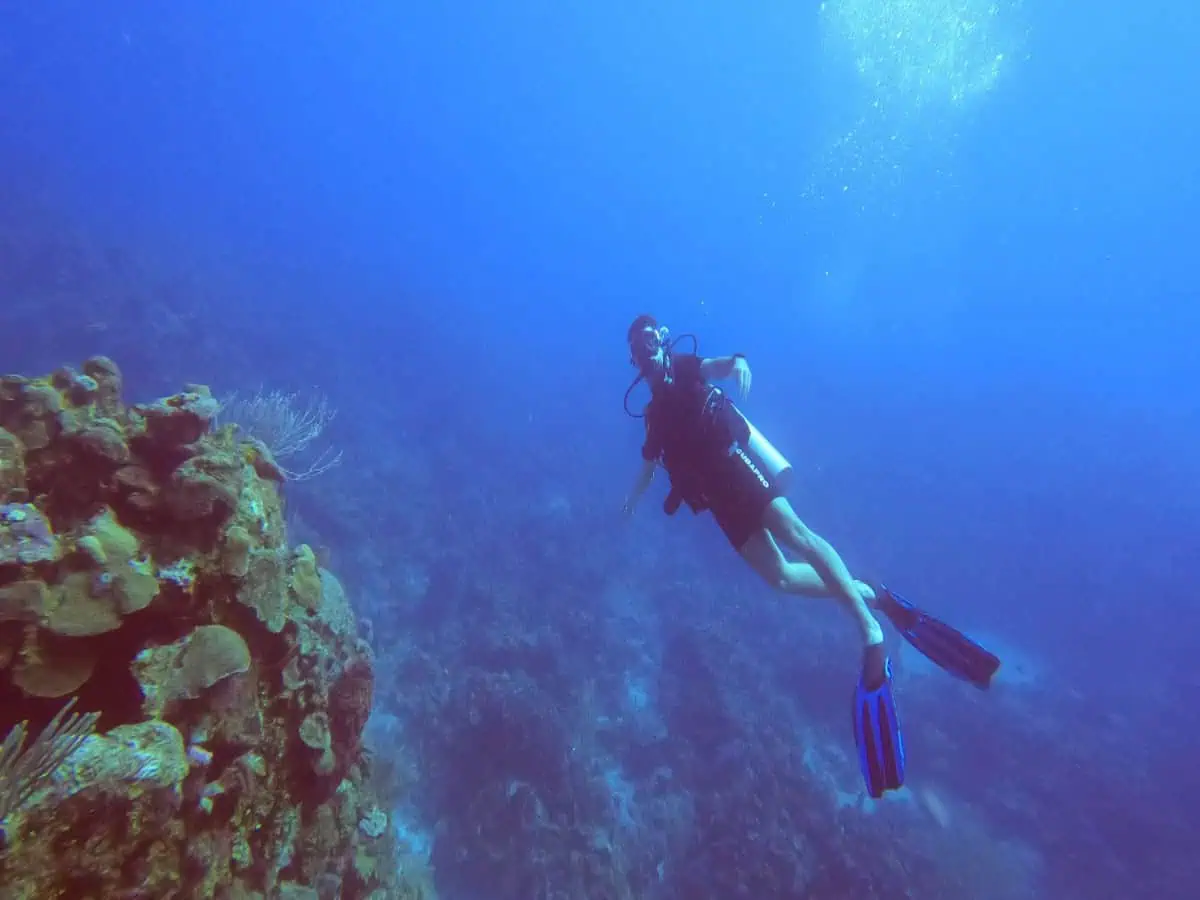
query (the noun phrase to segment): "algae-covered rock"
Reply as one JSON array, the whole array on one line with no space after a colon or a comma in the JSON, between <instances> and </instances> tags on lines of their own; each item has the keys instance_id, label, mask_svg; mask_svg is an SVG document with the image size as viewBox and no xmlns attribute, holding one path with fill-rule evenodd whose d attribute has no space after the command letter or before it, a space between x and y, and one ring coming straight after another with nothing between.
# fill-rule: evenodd
<instances>
[{"instance_id":1,"label":"algae-covered rock","mask_svg":"<svg viewBox=\"0 0 1200 900\"><path fill-rule=\"evenodd\" d=\"M322 586L315 554L307 544L302 544L295 550L291 563L291 573L290 578L292 594L295 602L308 612L315 613L320 609L321 603Z\"/></svg>"},{"instance_id":2,"label":"algae-covered rock","mask_svg":"<svg viewBox=\"0 0 1200 900\"><path fill-rule=\"evenodd\" d=\"M388 818L387 814L377 807L372 807L364 817L359 821L359 827L362 832L372 838L377 838L383 835L388 825Z\"/></svg>"},{"instance_id":3,"label":"algae-covered rock","mask_svg":"<svg viewBox=\"0 0 1200 900\"><path fill-rule=\"evenodd\" d=\"M26 489L24 455L24 447L16 436L0 427L0 505L25 499Z\"/></svg>"},{"instance_id":4,"label":"algae-covered rock","mask_svg":"<svg viewBox=\"0 0 1200 900\"><path fill-rule=\"evenodd\" d=\"M280 900L321 900L321 896L315 888L297 884L293 882L287 881L280 884L279 896Z\"/></svg>"},{"instance_id":5,"label":"algae-covered rock","mask_svg":"<svg viewBox=\"0 0 1200 900\"><path fill-rule=\"evenodd\" d=\"M211 450L186 460L176 471L166 492L167 506L173 516L183 522L216 517L223 521L233 513L242 489L245 466L243 462L232 454Z\"/></svg>"},{"instance_id":6,"label":"algae-covered rock","mask_svg":"<svg viewBox=\"0 0 1200 900\"><path fill-rule=\"evenodd\" d=\"M145 609L160 591L158 576L138 537L118 522L111 510L106 509L82 526L75 548L87 559L88 569L65 575L55 590L60 600L45 622L45 626L56 634L75 637L91 636L111 632L121 627L122 618Z\"/></svg>"},{"instance_id":7,"label":"algae-covered rock","mask_svg":"<svg viewBox=\"0 0 1200 900\"><path fill-rule=\"evenodd\" d=\"M94 574L86 572L69 574L61 585L55 586L54 591L57 601L42 622L47 631L66 637L90 637L109 633L121 628L121 615L117 608L112 591L112 580L106 573Z\"/></svg>"},{"instance_id":8,"label":"algae-covered rock","mask_svg":"<svg viewBox=\"0 0 1200 900\"><path fill-rule=\"evenodd\" d=\"M278 550L253 550L250 555L247 571L237 590L237 599L251 609L271 633L279 633L287 620L288 603L287 558Z\"/></svg>"},{"instance_id":9,"label":"algae-covered rock","mask_svg":"<svg viewBox=\"0 0 1200 900\"><path fill-rule=\"evenodd\" d=\"M207 387L197 386L191 390L147 404L140 404L130 410L131 431L134 438L144 440L162 447L178 447L195 443L208 431L211 421L219 411L219 405Z\"/></svg>"},{"instance_id":10,"label":"algae-covered rock","mask_svg":"<svg viewBox=\"0 0 1200 900\"><path fill-rule=\"evenodd\" d=\"M234 524L226 531L225 540L221 553L221 568L224 573L236 578L242 578L248 573L250 565L250 556L253 545L251 537L248 531L240 525Z\"/></svg>"},{"instance_id":11,"label":"algae-covered rock","mask_svg":"<svg viewBox=\"0 0 1200 900\"><path fill-rule=\"evenodd\" d=\"M35 623L44 616L50 602L50 593L44 581L28 579L16 582L0 587L0 622L14 622Z\"/></svg>"},{"instance_id":12,"label":"algae-covered rock","mask_svg":"<svg viewBox=\"0 0 1200 900\"><path fill-rule=\"evenodd\" d=\"M92 378L96 384L95 405L98 412L104 416L115 418L122 413L121 393L123 381L122 375L115 362L106 357L96 356L85 361L81 367L84 374Z\"/></svg>"},{"instance_id":13,"label":"algae-covered rock","mask_svg":"<svg viewBox=\"0 0 1200 900\"><path fill-rule=\"evenodd\" d=\"M286 474L276 461L274 455L269 447L259 439L250 437L245 442L247 460L252 466L260 478L281 483L287 480Z\"/></svg>"},{"instance_id":14,"label":"algae-covered rock","mask_svg":"<svg viewBox=\"0 0 1200 900\"><path fill-rule=\"evenodd\" d=\"M85 454L95 459L115 466L127 463L132 457L132 452L118 423L110 420L99 420L82 425L70 434L71 442Z\"/></svg>"},{"instance_id":15,"label":"algae-covered rock","mask_svg":"<svg viewBox=\"0 0 1200 900\"><path fill-rule=\"evenodd\" d=\"M135 885L142 892L136 896L159 898L183 897L179 886L185 882L180 841L185 829L182 817L183 783L189 771L182 736L166 722L151 722L114 728L106 735L90 735L6 823L7 849L0 872L0 894L8 900L132 896ZM130 841L130 829L141 837Z\"/></svg>"},{"instance_id":16,"label":"algae-covered rock","mask_svg":"<svg viewBox=\"0 0 1200 900\"><path fill-rule=\"evenodd\" d=\"M150 604L159 590L158 578L138 537L118 522L111 510L106 509L84 526L81 541L90 546L88 554L101 568L101 572L93 577L89 592L94 598L108 600L117 614L123 616L142 610Z\"/></svg>"},{"instance_id":17,"label":"algae-covered rock","mask_svg":"<svg viewBox=\"0 0 1200 900\"><path fill-rule=\"evenodd\" d=\"M194 727L197 735L204 735L207 745L227 749L231 752L239 752L260 747L266 733L266 723L260 703L259 691L261 686L255 672L252 670L226 678L215 684L205 696L205 703L196 718Z\"/></svg>"},{"instance_id":18,"label":"algae-covered rock","mask_svg":"<svg viewBox=\"0 0 1200 900\"><path fill-rule=\"evenodd\" d=\"M10 676L14 685L29 697L44 698L66 697L79 690L92 676L97 660L97 649L86 642L59 638L29 630L26 634L19 656L13 664Z\"/></svg>"},{"instance_id":19,"label":"algae-covered rock","mask_svg":"<svg viewBox=\"0 0 1200 900\"><path fill-rule=\"evenodd\" d=\"M115 494L113 498L115 506L122 510L126 510L141 517L147 517L156 511L160 503L162 488L152 471L145 464L135 461L118 469L114 476Z\"/></svg>"},{"instance_id":20,"label":"algae-covered rock","mask_svg":"<svg viewBox=\"0 0 1200 900\"><path fill-rule=\"evenodd\" d=\"M197 628L189 635L173 644L143 650L135 659L132 668L145 696L144 713L151 717L161 716L180 701L197 699L207 690L226 678L249 671L251 664L249 648L237 631L221 625L205 625Z\"/></svg>"},{"instance_id":21,"label":"algae-covered rock","mask_svg":"<svg viewBox=\"0 0 1200 900\"><path fill-rule=\"evenodd\" d=\"M11 665L22 645L27 628L17 623L0 621L0 671Z\"/></svg>"},{"instance_id":22,"label":"algae-covered rock","mask_svg":"<svg viewBox=\"0 0 1200 900\"><path fill-rule=\"evenodd\" d=\"M358 632L358 623L340 580L330 571L322 568L320 572L321 590L321 602L318 615L324 624L334 633L346 640L352 640Z\"/></svg>"},{"instance_id":23,"label":"algae-covered rock","mask_svg":"<svg viewBox=\"0 0 1200 900\"><path fill-rule=\"evenodd\" d=\"M90 566L85 571L68 571L53 582L37 579L25 579L0 590L0 619L16 616L26 621L36 621L49 632L64 637L87 637L109 633L120 628L122 617L145 608L159 591L157 578L142 555L143 551L138 538L118 523L107 509L82 527L82 534L75 543L80 558ZM0 559L26 564L56 561L62 556L61 544L36 506L16 505L7 510L7 532L11 552L6 556L0 552Z\"/></svg>"},{"instance_id":24,"label":"algae-covered rock","mask_svg":"<svg viewBox=\"0 0 1200 900\"><path fill-rule=\"evenodd\" d=\"M27 503L8 503L0 506L0 566L25 566L40 563L51 563L60 559L62 551L58 538L54 533L48 520L38 507Z\"/></svg>"},{"instance_id":25,"label":"algae-covered rock","mask_svg":"<svg viewBox=\"0 0 1200 900\"><path fill-rule=\"evenodd\" d=\"M281 473L264 445L239 439L235 428L210 429L216 406L207 388L197 387L152 403L127 408L121 398L121 372L111 360L96 356L77 370L65 366L47 378L0 377L0 695L0 738L23 717L36 724L49 698L71 697L99 716L106 733L91 737L6 820L0 863L0 896L7 900L94 898L228 900L306 895L358 900L432 896L400 884L359 737L372 701L371 653L359 640L355 616L336 577L319 567L310 548L288 548L280 493Z\"/></svg>"},{"instance_id":26,"label":"algae-covered rock","mask_svg":"<svg viewBox=\"0 0 1200 900\"><path fill-rule=\"evenodd\" d=\"M251 663L249 650L245 642L236 631L221 625L199 626L184 642L179 656L178 683L181 695L194 700L202 692L228 677L247 672Z\"/></svg>"},{"instance_id":27,"label":"algae-covered rock","mask_svg":"<svg viewBox=\"0 0 1200 900\"><path fill-rule=\"evenodd\" d=\"M93 735L55 772L45 792L57 802L89 790L99 790L121 795L128 799L148 791L166 790L170 795L169 802L176 806L181 800L182 783L190 769L182 736L173 726L161 720L114 728L105 735ZM38 797L34 797L29 805L35 813L40 804Z\"/></svg>"},{"instance_id":28,"label":"algae-covered rock","mask_svg":"<svg viewBox=\"0 0 1200 900\"><path fill-rule=\"evenodd\" d=\"M98 384L96 380L87 374L78 372L68 366L64 366L54 372L51 377L51 383L59 393L65 397L68 403L75 406L81 406L90 403L95 397L98 391Z\"/></svg>"},{"instance_id":29,"label":"algae-covered rock","mask_svg":"<svg viewBox=\"0 0 1200 900\"><path fill-rule=\"evenodd\" d=\"M52 385L44 381L35 381L16 376L4 376L0 381L0 426L18 438L26 452L40 450L50 445L61 432L61 425L58 418L64 406L62 398Z\"/></svg>"},{"instance_id":30,"label":"algae-covered rock","mask_svg":"<svg viewBox=\"0 0 1200 900\"><path fill-rule=\"evenodd\" d=\"M315 773L323 776L331 773L335 764L335 759L332 748L332 739L328 717L324 712L317 712L307 716L300 725L299 736L302 743L311 750L310 759Z\"/></svg>"}]
</instances>

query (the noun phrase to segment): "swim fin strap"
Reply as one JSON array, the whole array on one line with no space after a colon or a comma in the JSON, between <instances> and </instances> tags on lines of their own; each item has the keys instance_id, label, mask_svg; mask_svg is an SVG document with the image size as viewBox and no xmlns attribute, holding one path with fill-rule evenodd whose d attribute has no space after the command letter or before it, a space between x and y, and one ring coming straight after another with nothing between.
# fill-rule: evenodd
<instances>
[{"instance_id":1,"label":"swim fin strap","mask_svg":"<svg viewBox=\"0 0 1200 900\"><path fill-rule=\"evenodd\" d=\"M876 607L885 614L909 644L945 671L985 691L1002 662L998 657L956 629L930 615L884 585L876 594Z\"/></svg>"},{"instance_id":2,"label":"swim fin strap","mask_svg":"<svg viewBox=\"0 0 1200 900\"><path fill-rule=\"evenodd\" d=\"M867 688L861 675L856 688L853 709L853 724L861 771L869 794L876 799L882 797L885 791L899 789L905 782L905 753L899 718L891 688L892 676L890 661L884 661L884 681L872 688Z\"/></svg>"}]
</instances>

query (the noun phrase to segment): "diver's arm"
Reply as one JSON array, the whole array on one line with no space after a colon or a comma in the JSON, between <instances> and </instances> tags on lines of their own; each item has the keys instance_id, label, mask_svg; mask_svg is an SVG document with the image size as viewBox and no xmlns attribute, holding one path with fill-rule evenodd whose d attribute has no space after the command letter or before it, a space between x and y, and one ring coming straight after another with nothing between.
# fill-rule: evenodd
<instances>
[{"instance_id":1,"label":"diver's arm","mask_svg":"<svg viewBox=\"0 0 1200 900\"><path fill-rule=\"evenodd\" d=\"M739 360L746 359L740 353L735 355L702 359L700 365L701 376L708 380L723 380L732 376Z\"/></svg>"},{"instance_id":2,"label":"diver's arm","mask_svg":"<svg viewBox=\"0 0 1200 900\"><path fill-rule=\"evenodd\" d=\"M623 512L627 515L632 515L640 498L648 488L652 481L657 465L656 460L643 460L643 465L633 486L623 506Z\"/></svg>"},{"instance_id":3,"label":"diver's arm","mask_svg":"<svg viewBox=\"0 0 1200 900\"><path fill-rule=\"evenodd\" d=\"M745 356L739 352L729 356L703 359L700 364L700 375L708 381L736 378L739 393L744 397L749 392L751 381L751 371Z\"/></svg>"}]
</instances>

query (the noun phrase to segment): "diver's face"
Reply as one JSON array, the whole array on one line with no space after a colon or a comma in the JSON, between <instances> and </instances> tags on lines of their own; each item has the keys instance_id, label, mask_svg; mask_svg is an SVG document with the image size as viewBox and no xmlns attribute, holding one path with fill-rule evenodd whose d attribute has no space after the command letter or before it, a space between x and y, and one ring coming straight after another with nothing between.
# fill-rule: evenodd
<instances>
[{"instance_id":1,"label":"diver's face","mask_svg":"<svg viewBox=\"0 0 1200 900\"><path fill-rule=\"evenodd\" d=\"M650 326L645 326L634 338L631 349L633 357L641 371L648 375L660 371L663 366L665 351L658 331Z\"/></svg>"}]
</instances>

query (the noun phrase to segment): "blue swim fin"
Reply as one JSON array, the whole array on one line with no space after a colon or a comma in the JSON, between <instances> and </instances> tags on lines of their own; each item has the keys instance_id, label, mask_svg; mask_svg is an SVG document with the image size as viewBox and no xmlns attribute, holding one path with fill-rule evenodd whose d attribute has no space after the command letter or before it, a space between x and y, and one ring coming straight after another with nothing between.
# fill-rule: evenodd
<instances>
[{"instance_id":1,"label":"blue swim fin","mask_svg":"<svg viewBox=\"0 0 1200 900\"><path fill-rule=\"evenodd\" d=\"M904 639L921 653L944 670L985 690L990 686L991 680L1001 665L999 658L959 631L925 612L895 592L882 585L876 592L875 605L892 623Z\"/></svg>"},{"instance_id":2,"label":"blue swim fin","mask_svg":"<svg viewBox=\"0 0 1200 900\"><path fill-rule=\"evenodd\" d=\"M882 664L883 679L871 688L867 685L869 667L865 665L855 691L853 711L854 732L862 774L870 797L879 799L885 791L899 789L905 782L905 751L899 718L891 688L892 675L890 661L885 658Z\"/></svg>"}]
</instances>

